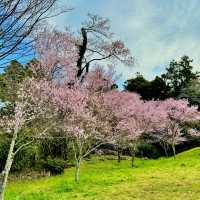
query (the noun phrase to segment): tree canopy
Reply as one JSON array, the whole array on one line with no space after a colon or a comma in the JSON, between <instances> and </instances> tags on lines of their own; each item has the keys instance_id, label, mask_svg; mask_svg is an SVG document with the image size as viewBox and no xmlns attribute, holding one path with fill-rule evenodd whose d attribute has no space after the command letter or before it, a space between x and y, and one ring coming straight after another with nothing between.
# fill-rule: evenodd
<instances>
[{"instance_id":1,"label":"tree canopy","mask_svg":"<svg viewBox=\"0 0 200 200\"><path fill-rule=\"evenodd\" d=\"M188 94L191 89L191 85L196 86L193 88L193 93L198 93L198 82L199 72L194 72L194 68L192 65L193 60L191 59L187 56L183 56L178 62L174 60L170 62L169 67L166 68L166 73L161 74L161 76L156 76L154 80L150 81L145 79L142 75L138 73L135 78L130 79L125 82L124 85L125 90L139 93L144 100L148 100L157 99L163 100L170 97L179 98L185 96L186 98L190 96L185 94L187 89L188 90ZM192 98L187 98L190 100L191 104L195 103L195 96L199 94L193 94L194 96L193 101ZM200 97L196 97L196 99L198 98ZM196 92L194 92L195 89ZM190 93L192 93L191 90Z\"/></svg>"}]
</instances>

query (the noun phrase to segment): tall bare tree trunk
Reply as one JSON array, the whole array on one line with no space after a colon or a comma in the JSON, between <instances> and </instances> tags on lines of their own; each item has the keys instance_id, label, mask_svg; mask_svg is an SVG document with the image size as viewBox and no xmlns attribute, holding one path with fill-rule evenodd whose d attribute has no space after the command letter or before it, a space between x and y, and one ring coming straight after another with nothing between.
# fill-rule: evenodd
<instances>
[{"instance_id":1,"label":"tall bare tree trunk","mask_svg":"<svg viewBox=\"0 0 200 200\"><path fill-rule=\"evenodd\" d=\"M83 71L84 70L82 66L84 57L87 49L87 45L88 41L86 40L88 40L87 35L87 31L83 28L81 28L82 39L82 43L79 47L79 58L77 62L77 66L78 70L77 75L78 78L82 75ZM87 63L86 66L86 72L88 72L89 63Z\"/></svg>"},{"instance_id":2,"label":"tall bare tree trunk","mask_svg":"<svg viewBox=\"0 0 200 200\"><path fill-rule=\"evenodd\" d=\"M11 142L9 151L5 166L5 167L2 173L1 178L2 178L0 182L0 200L4 200L5 192L7 184L8 178L10 171L13 161L14 157L14 149L18 133L18 131L16 130L13 135L13 137Z\"/></svg>"}]
</instances>

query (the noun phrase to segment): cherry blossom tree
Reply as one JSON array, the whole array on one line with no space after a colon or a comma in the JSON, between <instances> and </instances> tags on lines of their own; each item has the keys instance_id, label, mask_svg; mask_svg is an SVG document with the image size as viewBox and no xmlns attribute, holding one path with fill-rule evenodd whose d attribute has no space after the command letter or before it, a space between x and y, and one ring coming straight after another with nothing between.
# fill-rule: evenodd
<instances>
[{"instance_id":1,"label":"cherry blossom tree","mask_svg":"<svg viewBox=\"0 0 200 200\"><path fill-rule=\"evenodd\" d=\"M126 132L125 139L126 137L127 144L131 154L132 159L131 164L132 168L134 165L135 155L137 148L138 145L143 138L150 135L153 132L159 128L157 128L158 122L157 120L158 116L156 110L157 105L153 101L149 101L145 102L141 100L137 100L139 101L136 101L130 105L130 109L124 117L120 122L118 126L120 129Z\"/></svg>"},{"instance_id":2,"label":"cherry blossom tree","mask_svg":"<svg viewBox=\"0 0 200 200\"><path fill-rule=\"evenodd\" d=\"M39 40L37 48L39 55L39 62L33 63L31 66L37 78L41 73L43 78L50 82L54 86L49 88L45 86L45 92L51 95L51 103L57 108L57 112L60 113L61 124L65 134L63 137L70 137L72 140L76 164L76 181L79 182L79 172L81 160L96 148L104 141L103 138L108 131L106 131L107 127L104 123L106 118L101 117L103 109L101 105L102 93L112 88L114 81L113 76L114 72L112 68L105 70L101 67L97 65L86 75L84 79L77 78L77 68L76 63L78 59L76 43L75 43L72 35L68 33L64 34L54 31L50 33L45 31L39 36ZM103 127L105 127L103 131Z\"/></svg>"},{"instance_id":3,"label":"cherry blossom tree","mask_svg":"<svg viewBox=\"0 0 200 200\"><path fill-rule=\"evenodd\" d=\"M108 114L105 109L103 103L102 99L103 92L112 86L112 82L110 79L110 74L106 73L99 67L88 73L88 76L80 86L80 81L72 87L61 86L60 91L58 90L59 95L55 95L56 97L55 101L57 105L61 104L61 112L65 111L63 117L63 128L65 135L62 137L69 137L71 138L76 166L75 179L76 182L79 182L80 178L80 167L82 160L97 148L104 143L112 141L113 137L111 129L108 122L109 118Z\"/></svg>"},{"instance_id":4,"label":"cherry blossom tree","mask_svg":"<svg viewBox=\"0 0 200 200\"><path fill-rule=\"evenodd\" d=\"M168 99L164 101L155 102L156 105L157 103L157 108L155 111L157 117L156 121L157 121L155 128L158 132L159 138L166 144L171 146L173 151L174 157L176 156L176 152L175 148L176 144L181 142L182 140L183 142L183 135L182 131L181 126L184 122L188 122L198 120L200 119L200 114L197 109L197 107L193 106L190 107L188 101L186 100L182 100ZM198 135L198 131L191 131L190 133L194 135Z\"/></svg>"},{"instance_id":5,"label":"cherry blossom tree","mask_svg":"<svg viewBox=\"0 0 200 200\"><path fill-rule=\"evenodd\" d=\"M49 80L56 79L63 79L72 78L76 77L77 70L76 68L76 64L78 57L78 51L76 46L75 45L75 39L71 33L70 32L62 33L55 30L50 30L46 28L37 34L37 42L35 46L35 47L37 51L38 62L32 63L31 68L38 74L36 75L41 75L47 79Z\"/></svg>"},{"instance_id":6,"label":"cherry blossom tree","mask_svg":"<svg viewBox=\"0 0 200 200\"><path fill-rule=\"evenodd\" d=\"M163 101L149 101L145 102L140 100L140 97L133 93L125 92L113 91L105 93L104 97L105 103L110 109L110 116L115 115L114 131L119 135L118 140L122 137L126 139L132 158L132 166L133 166L136 148L141 138L147 134L155 136L166 145L170 145L172 148L175 157L175 145L183 140L181 126L185 122L190 121L199 120L200 114L196 107L190 107L186 100L180 100L170 99ZM196 131L190 131L191 134L196 135L200 134Z\"/></svg>"},{"instance_id":7,"label":"cherry blossom tree","mask_svg":"<svg viewBox=\"0 0 200 200\"><path fill-rule=\"evenodd\" d=\"M94 107L97 108L97 101L94 101L95 98L91 99L91 97L89 97L87 93L78 91L73 91L73 93L70 97L70 102L72 102L71 112L65 117L64 122L64 129L66 133L70 136L72 142L75 161L76 162L76 166L75 181L79 182L80 177L79 172L80 174L80 165L83 159L103 143L105 143L106 135L104 131L103 133L103 126L104 128L102 121L98 121L97 114L97 112L101 112L100 111L96 109L96 114L93 110ZM78 102L75 105L74 102ZM77 100L79 101L74 101Z\"/></svg>"},{"instance_id":8,"label":"cherry blossom tree","mask_svg":"<svg viewBox=\"0 0 200 200\"><path fill-rule=\"evenodd\" d=\"M111 112L110 116L114 115L115 122L114 124L112 119L112 125L114 125L113 129L115 133L116 142L118 145L121 144L123 137L123 142L126 141L126 144L130 151L132 158L132 166L133 166L136 148L137 145L140 138L141 138L142 134L146 132L150 126L149 120L148 122L147 120L145 110L145 104L140 98L140 96L134 93L127 92L111 91L107 93L106 92L104 99L105 104Z\"/></svg>"},{"instance_id":9,"label":"cherry blossom tree","mask_svg":"<svg viewBox=\"0 0 200 200\"><path fill-rule=\"evenodd\" d=\"M0 127L4 132L12 135L12 137L8 154L4 170L1 174L0 199L3 200L9 174L15 155L22 149L29 145L34 141L34 137L30 136L28 142L21 145L19 147L16 143L20 136L22 130L24 126L29 124L35 120L42 117L46 119L50 122L53 116L51 109L51 105L49 105L49 95L41 96L40 93L44 90L43 86L45 85L37 81L32 78L27 78L21 85L17 96L17 100L15 103L15 107L14 114L9 115L0 117ZM48 124L46 128L38 134L43 134L53 126Z\"/></svg>"}]
</instances>

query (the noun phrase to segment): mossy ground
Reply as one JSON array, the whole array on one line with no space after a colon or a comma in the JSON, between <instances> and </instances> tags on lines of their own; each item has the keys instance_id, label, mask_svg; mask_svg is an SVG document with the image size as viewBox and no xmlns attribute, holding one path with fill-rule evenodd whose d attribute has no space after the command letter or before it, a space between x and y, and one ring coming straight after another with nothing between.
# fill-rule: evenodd
<instances>
[{"instance_id":1,"label":"mossy ground","mask_svg":"<svg viewBox=\"0 0 200 200\"><path fill-rule=\"evenodd\" d=\"M89 161L83 163L81 167L81 180L79 184L74 183L74 168L67 169L63 175L52 177L48 177L30 181L18 181L9 183L6 194L6 200L86 200L108 200L112 199L119 200L130 200L134 199L139 200L200 200L200 148L196 148L189 151L179 154L175 160L172 158L163 158L156 160L150 160L136 159L135 168L130 168L131 164L129 160L123 160L119 165L116 160L110 160L103 158L94 158Z\"/></svg>"}]
</instances>

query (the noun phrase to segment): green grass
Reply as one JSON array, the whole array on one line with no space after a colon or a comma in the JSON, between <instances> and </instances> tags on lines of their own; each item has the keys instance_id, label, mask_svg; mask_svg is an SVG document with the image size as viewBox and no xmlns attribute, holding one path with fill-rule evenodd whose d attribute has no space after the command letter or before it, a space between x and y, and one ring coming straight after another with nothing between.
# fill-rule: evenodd
<instances>
[{"instance_id":1,"label":"green grass","mask_svg":"<svg viewBox=\"0 0 200 200\"><path fill-rule=\"evenodd\" d=\"M129 160L125 160L118 164L116 160L105 160L94 158L90 161L84 162L81 167L81 180L79 184L74 183L74 168L67 169L64 174L60 176L43 178L31 181L27 181L11 182L8 187L6 195L6 200L70 200L74 199L81 200L108 200L112 199L119 200L130 200L134 199L141 200L200 200L200 148L196 148L189 151L179 154L175 160L172 158L162 158L158 160L147 160L137 159L135 163L135 167L131 169Z\"/></svg>"}]
</instances>

